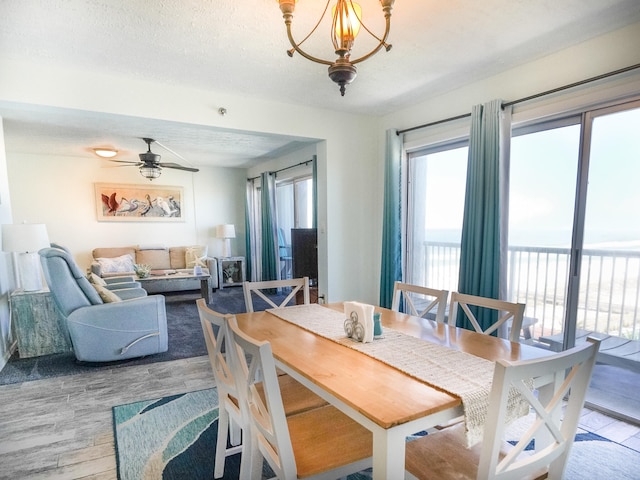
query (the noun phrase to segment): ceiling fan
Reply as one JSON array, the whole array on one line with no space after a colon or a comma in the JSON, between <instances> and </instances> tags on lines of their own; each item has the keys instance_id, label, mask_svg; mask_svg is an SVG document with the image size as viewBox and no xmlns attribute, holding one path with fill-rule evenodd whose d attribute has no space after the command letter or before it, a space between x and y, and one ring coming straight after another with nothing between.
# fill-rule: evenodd
<instances>
[{"instance_id":1,"label":"ceiling fan","mask_svg":"<svg viewBox=\"0 0 640 480\"><path fill-rule=\"evenodd\" d=\"M198 172L199 169L191 167L187 167L171 162L160 162L161 155L151 152L151 144L155 142L156 143L180 158L182 157L153 139L149 138L142 138L147 143L148 149L147 151L139 154L140 161L138 162L122 160L109 160L118 163L123 163L138 167L142 176L149 179L150 181L157 178L161 175L162 168L168 168L194 172Z\"/></svg>"}]
</instances>

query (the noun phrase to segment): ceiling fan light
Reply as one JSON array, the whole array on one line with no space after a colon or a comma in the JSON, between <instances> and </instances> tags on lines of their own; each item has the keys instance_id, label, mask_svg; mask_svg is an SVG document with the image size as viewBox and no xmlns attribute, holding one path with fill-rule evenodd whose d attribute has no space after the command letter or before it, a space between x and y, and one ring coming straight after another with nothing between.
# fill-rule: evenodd
<instances>
[{"instance_id":1,"label":"ceiling fan light","mask_svg":"<svg viewBox=\"0 0 640 480\"><path fill-rule=\"evenodd\" d=\"M94 153L100 157L105 158L111 158L117 155L118 151L114 149L104 148L97 148L93 149Z\"/></svg>"},{"instance_id":2,"label":"ceiling fan light","mask_svg":"<svg viewBox=\"0 0 640 480\"><path fill-rule=\"evenodd\" d=\"M156 166L141 166L139 170L141 175L151 181L152 180L159 177L161 174L161 168Z\"/></svg>"}]
</instances>

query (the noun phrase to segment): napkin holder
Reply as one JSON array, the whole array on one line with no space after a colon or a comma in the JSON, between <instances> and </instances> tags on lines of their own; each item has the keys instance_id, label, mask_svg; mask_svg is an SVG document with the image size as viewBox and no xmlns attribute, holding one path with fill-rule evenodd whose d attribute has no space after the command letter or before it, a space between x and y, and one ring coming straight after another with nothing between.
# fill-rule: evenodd
<instances>
[{"instance_id":1,"label":"napkin holder","mask_svg":"<svg viewBox=\"0 0 640 480\"><path fill-rule=\"evenodd\" d=\"M358 302L344 302L344 313L347 318L344 323L345 332L347 336L357 341L364 343L372 342L374 337L374 306L365 304Z\"/></svg>"}]
</instances>

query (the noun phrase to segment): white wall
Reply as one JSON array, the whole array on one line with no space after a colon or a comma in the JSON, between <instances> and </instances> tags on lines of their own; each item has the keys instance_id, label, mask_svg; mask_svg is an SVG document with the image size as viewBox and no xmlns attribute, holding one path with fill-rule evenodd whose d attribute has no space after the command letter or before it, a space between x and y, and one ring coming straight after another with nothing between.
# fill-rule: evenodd
<instances>
[{"instance_id":1,"label":"white wall","mask_svg":"<svg viewBox=\"0 0 640 480\"><path fill-rule=\"evenodd\" d=\"M403 129L471 112L472 105L485 103L494 99L501 99L507 102L512 101L640 63L640 22L579 44L464 87L416 104L409 108L385 116L380 123L380 132L390 128ZM550 96L542 102L547 103L557 102L559 97L567 95L580 96L586 90L592 90L592 86L581 88L560 94ZM600 85L612 82L628 81L634 83L637 90L636 74L626 74L615 80L608 80L594 85ZM520 104L514 108L516 112L529 109L531 102Z\"/></svg>"},{"instance_id":2,"label":"white wall","mask_svg":"<svg viewBox=\"0 0 640 480\"><path fill-rule=\"evenodd\" d=\"M136 168L103 168L100 159L64 157L45 157L10 153L8 161L8 170L14 222L46 223L50 241L69 247L82 270L89 266L92 248L99 247L136 245L146 243L160 243L168 246L181 245L207 244L211 255L221 255L221 240L215 238L215 225L222 223L244 224L244 197L240 195L244 182L244 171L235 169L204 168L196 174L177 170L164 170L161 177L152 182L158 185L171 185L184 187L183 211L186 221L173 223L159 222L98 222L94 183L147 184L148 180L142 178Z\"/></svg>"},{"instance_id":3,"label":"white wall","mask_svg":"<svg viewBox=\"0 0 640 480\"><path fill-rule=\"evenodd\" d=\"M381 181L376 170L378 142L375 126L377 119L230 95L218 92L187 89L77 70L73 71L11 59L2 59L3 74L0 78L0 100L80 109L177 121L228 128L318 138L319 225L323 225L327 235L319 238L319 267L324 283L319 286L329 301L356 299L369 302L377 301L378 281L374 258L379 256L371 239L380 235L376 212L370 209ZM98 242L102 243L109 236L109 244L117 240L128 243L134 233L124 226L114 235L102 224L77 225L60 211L51 212L56 222L43 220L53 232L65 230L54 224L71 225L78 235L73 238L81 255L86 255ZM52 177L29 178L9 153L12 171L9 179L13 188L28 177L36 192L41 182L62 182L66 175L61 171ZM85 171L78 179L79 197L86 197L96 176ZM244 211L244 183L239 187L233 209ZM14 207L16 219L31 215L32 211L23 212L21 207ZM203 235L207 227L201 225L197 216L197 235ZM228 109L227 115L222 117L215 112L220 105ZM176 230L171 233L177 239L191 234ZM207 182L206 175L199 175L196 182ZM44 186L44 190L52 195L55 187ZM241 248L242 239L237 239L234 249ZM212 224L235 219L213 219ZM195 192L198 196L207 190L198 188ZM53 159L65 163L72 159ZM17 186L11 194L19 195ZM215 182L213 173L209 181ZM26 199L19 204L26 205Z\"/></svg>"}]
</instances>

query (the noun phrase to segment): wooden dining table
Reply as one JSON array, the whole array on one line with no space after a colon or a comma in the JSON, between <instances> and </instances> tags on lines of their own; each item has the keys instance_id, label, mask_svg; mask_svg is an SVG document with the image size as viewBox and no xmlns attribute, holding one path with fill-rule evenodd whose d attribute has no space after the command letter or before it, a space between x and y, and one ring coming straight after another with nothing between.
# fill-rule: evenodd
<instances>
[{"instance_id":1,"label":"wooden dining table","mask_svg":"<svg viewBox=\"0 0 640 480\"><path fill-rule=\"evenodd\" d=\"M270 342L277 366L373 433L373 479L399 479L405 477L405 442L407 436L444 423L463 414L461 399L424 382L372 357L305 329L266 311L236 315L239 327L251 337ZM376 307L376 312L380 312L383 329L388 328L440 345L495 362L499 359L516 360L538 358L550 353L542 349L450 326L430 320ZM329 308L343 313L343 304L324 305Z\"/></svg>"}]
</instances>

